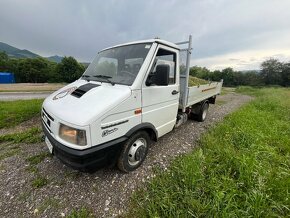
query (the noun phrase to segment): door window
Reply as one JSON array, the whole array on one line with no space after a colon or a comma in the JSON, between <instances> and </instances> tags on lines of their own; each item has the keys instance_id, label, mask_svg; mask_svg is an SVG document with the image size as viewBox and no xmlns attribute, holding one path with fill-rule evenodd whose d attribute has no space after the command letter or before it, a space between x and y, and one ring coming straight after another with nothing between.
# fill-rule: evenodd
<instances>
[{"instance_id":1,"label":"door window","mask_svg":"<svg viewBox=\"0 0 290 218\"><path fill-rule=\"evenodd\" d=\"M154 79L156 71L156 68L157 66L162 64L169 65L169 70L170 68L169 75L169 85L171 84L175 84L176 80L176 53L162 49L159 49L156 55L154 63L151 71L150 72L146 82L148 85L148 81L151 81L149 82L151 85L155 85L154 83Z\"/></svg>"}]
</instances>

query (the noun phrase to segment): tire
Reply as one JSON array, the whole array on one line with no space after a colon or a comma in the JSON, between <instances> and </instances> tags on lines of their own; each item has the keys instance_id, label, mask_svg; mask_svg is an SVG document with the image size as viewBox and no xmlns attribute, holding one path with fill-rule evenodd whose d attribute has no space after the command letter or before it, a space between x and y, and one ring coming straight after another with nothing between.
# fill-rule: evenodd
<instances>
[{"instance_id":1,"label":"tire","mask_svg":"<svg viewBox=\"0 0 290 218\"><path fill-rule=\"evenodd\" d=\"M205 120L207 116L209 105L208 101L205 101L201 107L199 112L196 116L196 120L199 122L201 122L205 121Z\"/></svg>"},{"instance_id":2,"label":"tire","mask_svg":"<svg viewBox=\"0 0 290 218\"><path fill-rule=\"evenodd\" d=\"M127 173L133 171L139 167L143 162L145 159L148 152L149 142L150 144L150 138L146 131L139 131L134 134L127 140L122 149L119 156L117 163L118 168L122 171Z\"/></svg>"}]
</instances>

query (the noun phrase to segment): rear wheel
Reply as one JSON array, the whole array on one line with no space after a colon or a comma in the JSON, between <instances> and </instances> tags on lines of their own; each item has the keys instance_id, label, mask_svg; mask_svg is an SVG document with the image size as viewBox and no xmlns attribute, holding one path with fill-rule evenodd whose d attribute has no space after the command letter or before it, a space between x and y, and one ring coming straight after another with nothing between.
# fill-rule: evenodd
<instances>
[{"instance_id":1,"label":"rear wheel","mask_svg":"<svg viewBox=\"0 0 290 218\"><path fill-rule=\"evenodd\" d=\"M196 120L200 122L203 122L206 118L208 113L209 103L210 102L206 101L204 102L203 102L201 106L198 109L196 113L192 113L191 116L194 120Z\"/></svg>"},{"instance_id":2,"label":"rear wheel","mask_svg":"<svg viewBox=\"0 0 290 218\"><path fill-rule=\"evenodd\" d=\"M120 154L117 165L120 170L124 172L128 172L132 171L136 169L142 164L145 159L148 152L148 149L150 141L149 135L144 131L140 131L131 136L124 145Z\"/></svg>"},{"instance_id":3,"label":"rear wheel","mask_svg":"<svg viewBox=\"0 0 290 218\"><path fill-rule=\"evenodd\" d=\"M209 103L208 102L204 102L204 103L201 108L200 112L197 117L197 121L202 122L206 119L208 111L209 105Z\"/></svg>"}]
</instances>

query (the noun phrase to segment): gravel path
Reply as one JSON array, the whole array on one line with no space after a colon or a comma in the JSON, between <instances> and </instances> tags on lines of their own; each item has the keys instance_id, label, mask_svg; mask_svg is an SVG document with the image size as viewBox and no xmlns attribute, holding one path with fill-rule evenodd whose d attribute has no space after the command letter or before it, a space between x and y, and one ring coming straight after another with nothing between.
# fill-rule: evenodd
<instances>
[{"instance_id":1,"label":"gravel path","mask_svg":"<svg viewBox=\"0 0 290 218\"><path fill-rule=\"evenodd\" d=\"M238 108L245 103L250 101L251 97L232 93L222 96L218 96L218 101L216 105L211 105L206 122L201 123L190 121L161 138L150 147L147 158L141 167L137 170L128 174L124 174L114 168L104 168L92 174L81 173L73 170L65 166L57 159L48 157L34 167L37 169L31 168L26 158L33 155L47 153L47 149L44 143L38 144L31 144L9 145L0 144L0 152L12 146L20 146L20 152L14 156L0 160L0 217L57 217L64 216L70 213L73 208L77 209L83 207L91 209L97 217L113 217L124 212L130 196L137 188L142 186L146 181L154 176L153 167L158 166L165 170L169 165L170 161L177 156L191 151L196 145L199 138L207 129L223 119L225 116ZM31 185L36 178L43 178L47 179L48 184L40 188L36 188Z\"/></svg>"}]
</instances>

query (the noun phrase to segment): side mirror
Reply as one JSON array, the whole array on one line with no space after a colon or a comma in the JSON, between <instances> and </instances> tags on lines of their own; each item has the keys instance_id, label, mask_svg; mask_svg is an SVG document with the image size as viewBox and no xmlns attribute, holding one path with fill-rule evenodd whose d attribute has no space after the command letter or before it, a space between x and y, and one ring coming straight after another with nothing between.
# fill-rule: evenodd
<instances>
[{"instance_id":1,"label":"side mirror","mask_svg":"<svg viewBox=\"0 0 290 218\"><path fill-rule=\"evenodd\" d=\"M169 65L163 64L159 64L161 65L157 65L156 70L155 80L155 84L161 86L168 86L169 82L169 73L170 69Z\"/></svg>"}]
</instances>

